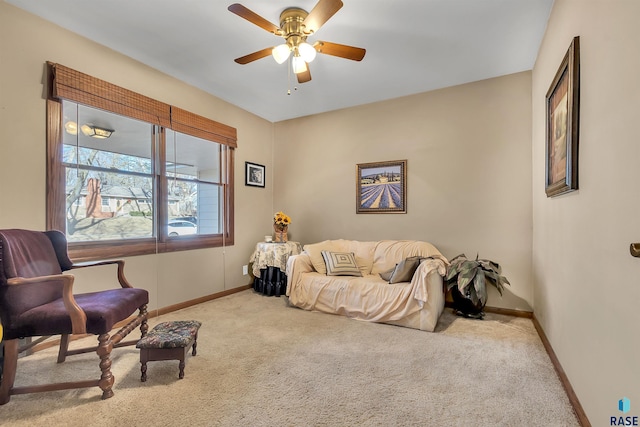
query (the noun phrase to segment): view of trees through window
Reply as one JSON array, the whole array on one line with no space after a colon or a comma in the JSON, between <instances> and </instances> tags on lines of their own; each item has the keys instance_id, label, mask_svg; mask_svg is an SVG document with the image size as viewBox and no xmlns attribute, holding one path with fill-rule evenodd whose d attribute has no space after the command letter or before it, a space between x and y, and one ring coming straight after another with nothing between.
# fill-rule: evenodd
<instances>
[{"instance_id":1,"label":"view of trees through window","mask_svg":"<svg viewBox=\"0 0 640 427\"><path fill-rule=\"evenodd\" d=\"M221 158L223 151L223 145L166 129L166 172L169 227L168 232L169 236L192 233L203 234L216 234L221 232L222 180ZM197 224L197 230L190 229L186 224L180 224L175 221L191 221Z\"/></svg>"},{"instance_id":2,"label":"view of trees through window","mask_svg":"<svg viewBox=\"0 0 640 427\"><path fill-rule=\"evenodd\" d=\"M221 233L222 185L221 160L224 147L216 143L158 127L154 125L64 100L63 105L63 149L62 158L66 176L65 190L66 200L66 232L69 242L80 242L157 237L161 235L170 237Z\"/></svg>"}]
</instances>

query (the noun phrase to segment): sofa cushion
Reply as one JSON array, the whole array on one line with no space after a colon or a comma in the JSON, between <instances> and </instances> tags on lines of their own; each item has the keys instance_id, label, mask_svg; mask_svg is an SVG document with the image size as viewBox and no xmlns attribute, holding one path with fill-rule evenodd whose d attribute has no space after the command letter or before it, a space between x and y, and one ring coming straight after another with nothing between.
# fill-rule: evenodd
<instances>
[{"instance_id":1,"label":"sofa cushion","mask_svg":"<svg viewBox=\"0 0 640 427\"><path fill-rule=\"evenodd\" d=\"M304 246L304 251L308 253L311 262L315 270L319 273L327 275L327 272L324 259L322 255L322 251L330 251L334 250L334 246L333 241L326 240L321 242L313 244L309 244Z\"/></svg>"},{"instance_id":2,"label":"sofa cushion","mask_svg":"<svg viewBox=\"0 0 640 427\"><path fill-rule=\"evenodd\" d=\"M398 240L384 240L377 242L374 250L373 263L371 274L377 275L382 272L388 271L389 269L394 268L396 264L407 258L415 256L419 256L424 258L429 257L439 258L446 261L442 255L432 244L422 241Z\"/></svg>"},{"instance_id":3,"label":"sofa cushion","mask_svg":"<svg viewBox=\"0 0 640 427\"><path fill-rule=\"evenodd\" d=\"M355 256L357 265L361 271L362 276L370 275L373 263L373 255L376 242L365 242L350 240L346 240L343 242L344 246L343 252L353 252Z\"/></svg>"},{"instance_id":4,"label":"sofa cushion","mask_svg":"<svg viewBox=\"0 0 640 427\"><path fill-rule=\"evenodd\" d=\"M328 276L352 276L361 277L362 275L356 263L355 256L352 252L340 252L322 251L322 255L324 259Z\"/></svg>"},{"instance_id":5,"label":"sofa cushion","mask_svg":"<svg viewBox=\"0 0 640 427\"><path fill-rule=\"evenodd\" d=\"M316 271L322 274L327 274L325 263L322 253L323 250L337 252L350 252L354 253L357 264L362 276L370 275L373 262L373 255L376 242L364 242L339 239L337 240L326 240L318 243L305 245L304 250L309 256L311 263Z\"/></svg>"}]
</instances>

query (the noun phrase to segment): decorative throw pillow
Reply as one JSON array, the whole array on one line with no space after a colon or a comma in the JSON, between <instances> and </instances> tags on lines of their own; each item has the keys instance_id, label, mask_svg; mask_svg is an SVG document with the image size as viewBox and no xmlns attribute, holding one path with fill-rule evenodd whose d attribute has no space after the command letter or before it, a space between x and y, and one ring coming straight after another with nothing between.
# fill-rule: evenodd
<instances>
[{"instance_id":1,"label":"decorative throw pillow","mask_svg":"<svg viewBox=\"0 0 640 427\"><path fill-rule=\"evenodd\" d=\"M321 251L326 267L327 275L332 276L354 276L361 277L362 275L356 263L355 256L353 252L339 252Z\"/></svg>"},{"instance_id":2,"label":"decorative throw pillow","mask_svg":"<svg viewBox=\"0 0 640 427\"><path fill-rule=\"evenodd\" d=\"M392 268L384 272L379 273L380 277L384 280L388 282L389 282L395 270L395 267Z\"/></svg>"},{"instance_id":3,"label":"decorative throw pillow","mask_svg":"<svg viewBox=\"0 0 640 427\"><path fill-rule=\"evenodd\" d=\"M411 281L414 274L416 270L423 258L418 256L410 257L397 264L388 282L391 284L402 282L407 282Z\"/></svg>"}]
</instances>

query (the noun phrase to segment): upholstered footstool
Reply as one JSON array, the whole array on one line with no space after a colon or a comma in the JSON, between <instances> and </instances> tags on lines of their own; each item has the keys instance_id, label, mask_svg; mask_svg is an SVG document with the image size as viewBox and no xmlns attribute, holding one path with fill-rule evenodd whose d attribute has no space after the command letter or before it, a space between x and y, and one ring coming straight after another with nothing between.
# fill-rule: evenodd
<instances>
[{"instance_id":1,"label":"upholstered footstool","mask_svg":"<svg viewBox=\"0 0 640 427\"><path fill-rule=\"evenodd\" d=\"M199 321L191 320L189 321L174 321L162 322L157 325L141 339L137 342L136 347L140 349L141 377L142 382L146 381L147 362L151 361L174 360L179 360L179 379L183 379L184 375L185 361L188 350L192 347L192 356L196 356L197 340L198 331L201 325Z\"/></svg>"}]
</instances>

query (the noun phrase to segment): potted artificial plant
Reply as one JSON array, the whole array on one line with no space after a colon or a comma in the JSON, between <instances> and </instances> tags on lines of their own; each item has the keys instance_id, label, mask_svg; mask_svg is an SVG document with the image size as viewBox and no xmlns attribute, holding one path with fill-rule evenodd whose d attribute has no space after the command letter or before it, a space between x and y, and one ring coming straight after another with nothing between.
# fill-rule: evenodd
<instances>
[{"instance_id":1,"label":"potted artificial plant","mask_svg":"<svg viewBox=\"0 0 640 427\"><path fill-rule=\"evenodd\" d=\"M483 259L468 260L464 254L460 254L451 260L445 278L445 284L453 299L453 308L457 314L466 317L482 319L484 315L483 310L487 301L487 283L496 287L501 296L505 285L504 284L510 285L509 281L501 274L502 270L499 264L489 260Z\"/></svg>"}]
</instances>

